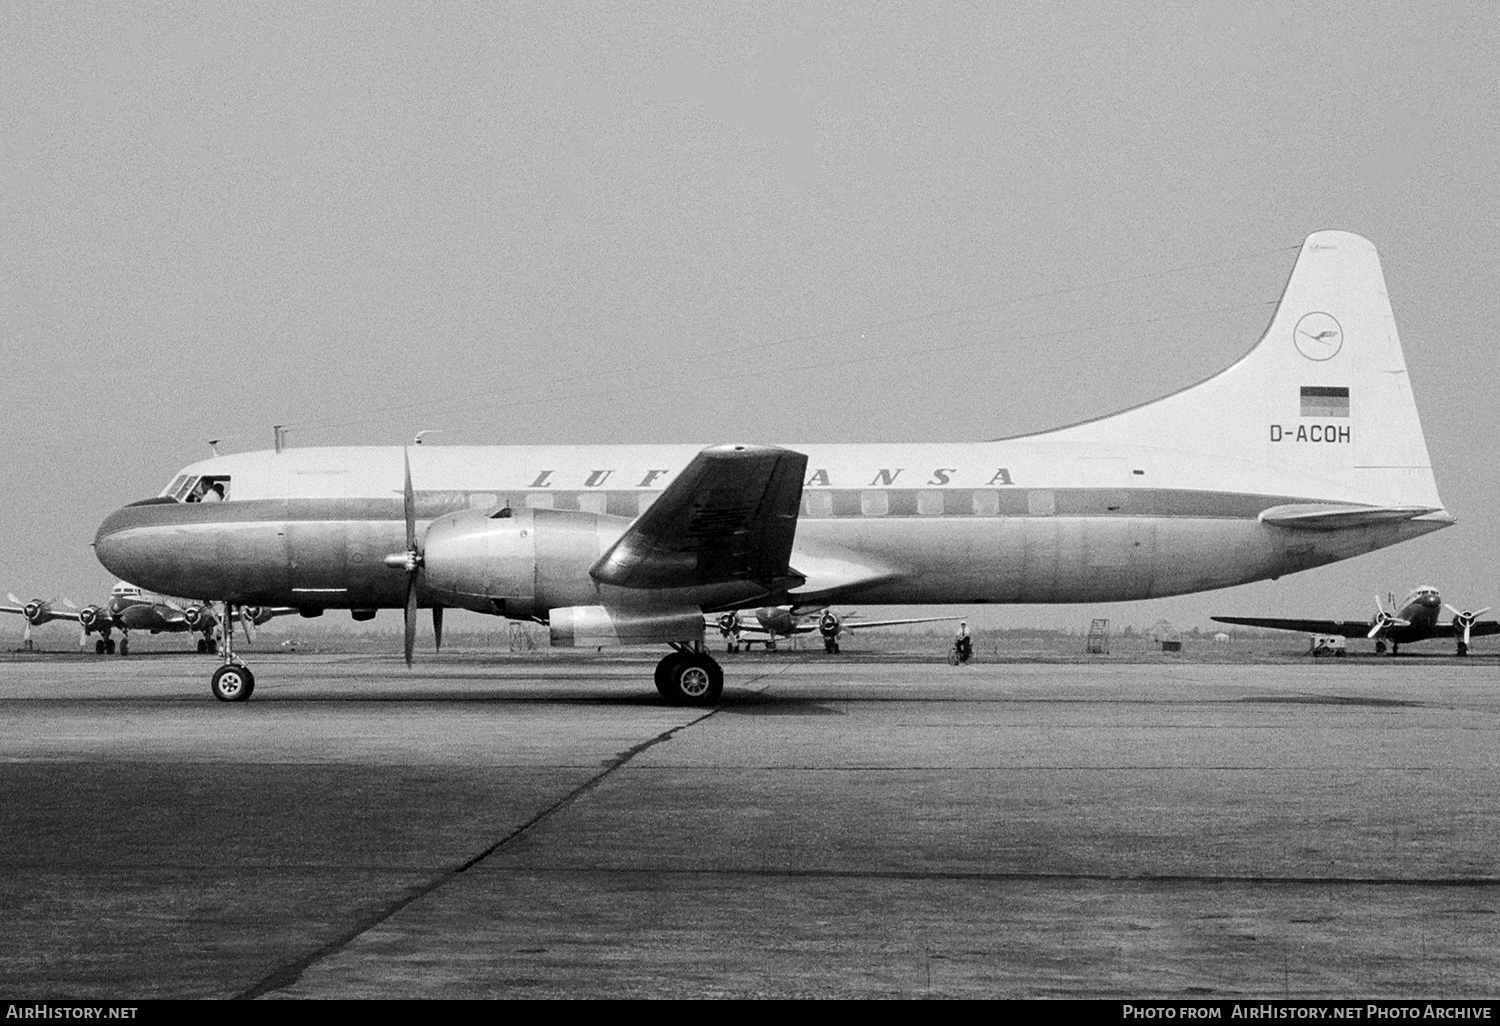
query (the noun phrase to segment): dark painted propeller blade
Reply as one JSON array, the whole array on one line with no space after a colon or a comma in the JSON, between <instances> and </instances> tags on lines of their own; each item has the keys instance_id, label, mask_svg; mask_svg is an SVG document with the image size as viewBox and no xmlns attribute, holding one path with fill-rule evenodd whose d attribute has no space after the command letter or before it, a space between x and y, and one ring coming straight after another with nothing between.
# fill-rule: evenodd
<instances>
[{"instance_id":1,"label":"dark painted propeller blade","mask_svg":"<svg viewBox=\"0 0 1500 1026\"><path fill-rule=\"evenodd\" d=\"M414 494L409 457L409 450L403 449L404 463L404 507L406 534L406 546L408 553L416 550L416 535Z\"/></svg>"},{"instance_id":2,"label":"dark painted propeller blade","mask_svg":"<svg viewBox=\"0 0 1500 1026\"><path fill-rule=\"evenodd\" d=\"M437 650L441 650L443 619L444 606L434 604L432 611L433 624L435 639L435 646Z\"/></svg>"},{"instance_id":3,"label":"dark painted propeller blade","mask_svg":"<svg viewBox=\"0 0 1500 1026\"><path fill-rule=\"evenodd\" d=\"M407 597L404 612L404 651L406 663L409 669L412 664L416 630L417 601L416 578L414 572L408 579Z\"/></svg>"}]
</instances>

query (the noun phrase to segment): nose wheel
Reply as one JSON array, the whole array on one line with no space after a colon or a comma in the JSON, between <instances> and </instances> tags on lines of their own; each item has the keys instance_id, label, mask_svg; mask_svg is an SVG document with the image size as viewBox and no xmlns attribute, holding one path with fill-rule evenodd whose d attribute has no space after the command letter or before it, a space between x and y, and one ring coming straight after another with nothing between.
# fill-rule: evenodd
<instances>
[{"instance_id":1,"label":"nose wheel","mask_svg":"<svg viewBox=\"0 0 1500 1026\"><path fill-rule=\"evenodd\" d=\"M247 667L237 664L226 664L215 671L211 679L211 690L215 698L224 702L240 702L247 701L253 692L255 677Z\"/></svg>"}]
</instances>

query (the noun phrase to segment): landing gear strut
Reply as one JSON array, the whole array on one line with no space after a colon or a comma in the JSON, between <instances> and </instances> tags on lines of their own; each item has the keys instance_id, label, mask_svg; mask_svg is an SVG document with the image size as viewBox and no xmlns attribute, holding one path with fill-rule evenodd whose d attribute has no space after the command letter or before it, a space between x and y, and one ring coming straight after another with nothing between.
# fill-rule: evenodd
<instances>
[{"instance_id":1,"label":"landing gear strut","mask_svg":"<svg viewBox=\"0 0 1500 1026\"><path fill-rule=\"evenodd\" d=\"M674 651L662 659L655 670L655 681L658 691L670 704L679 705L708 706L717 703L722 693L723 685L723 672L719 664L698 646L690 647L684 644L673 644Z\"/></svg>"},{"instance_id":2,"label":"landing gear strut","mask_svg":"<svg viewBox=\"0 0 1500 1026\"><path fill-rule=\"evenodd\" d=\"M255 680L253 673L233 655L233 630L224 630L223 635L223 652L224 662L211 676L211 692L217 700L227 702L242 702L248 700L253 692ZM230 603L226 600L223 604L222 624L232 624Z\"/></svg>"}]
</instances>

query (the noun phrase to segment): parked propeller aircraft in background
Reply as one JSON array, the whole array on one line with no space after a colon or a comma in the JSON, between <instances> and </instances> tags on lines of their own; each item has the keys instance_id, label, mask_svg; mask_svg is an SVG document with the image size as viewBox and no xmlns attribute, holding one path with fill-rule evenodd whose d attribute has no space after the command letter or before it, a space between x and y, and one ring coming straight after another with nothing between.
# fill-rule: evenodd
<instances>
[{"instance_id":1,"label":"parked propeller aircraft in background","mask_svg":"<svg viewBox=\"0 0 1500 1026\"><path fill-rule=\"evenodd\" d=\"M789 607L764 607L751 611L733 611L706 617L706 625L717 628L723 638L727 639L727 651L736 653L742 644L747 647L752 643L763 643L769 652L775 650L777 639L814 632L821 634L826 652L834 655L840 652L839 639L844 632L891 626L957 620L962 618L955 616L913 618L869 621L856 619L857 614L849 613L842 617L830 610L799 612Z\"/></svg>"},{"instance_id":2,"label":"parked propeller aircraft in background","mask_svg":"<svg viewBox=\"0 0 1500 1026\"><path fill-rule=\"evenodd\" d=\"M113 573L166 592L215 596L227 615L237 605L298 606L308 616L336 607L366 620L379 608L405 608L407 660L413 651L418 607L455 607L549 625L553 645L663 644L673 650L656 666L656 687L669 702L712 704L723 690L723 669L705 650L705 615L766 607L1116 602L1182 594L1283 576L1395 544L1452 525L1437 489L1376 249L1360 236L1330 230L1307 237L1270 325L1258 343L1234 365L1197 385L1112 416L1017 438L952 444L483 446L286 449L219 456L185 467L160 495L111 513L96 532L96 555ZM228 646L210 688L221 701L245 700L255 678Z\"/></svg>"},{"instance_id":3,"label":"parked propeller aircraft in background","mask_svg":"<svg viewBox=\"0 0 1500 1026\"><path fill-rule=\"evenodd\" d=\"M1471 612L1442 603L1438 589L1421 585L1408 595L1397 613L1388 612L1379 596L1375 596L1376 614L1366 621L1342 621L1284 618L1230 617L1214 616L1213 621L1229 624L1293 631L1316 635L1374 639L1376 652L1384 652L1388 643L1394 656L1400 645L1438 638L1455 638L1457 643L1457 655L1467 656L1472 637L1500 634L1500 622L1479 620L1490 607ZM1446 608L1454 617L1449 623L1439 622L1440 611Z\"/></svg>"},{"instance_id":4,"label":"parked propeller aircraft in background","mask_svg":"<svg viewBox=\"0 0 1500 1026\"><path fill-rule=\"evenodd\" d=\"M31 628L55 620L70 620L79 623L81 629L79 645L85 647L90 634L99 634L94 648L97 654L114 653L117 647L112 633L117 630L122 634L117 648L120 655L129 653L129 632L133 630L152 633L198 633L197 652L214 654L218 649L220 619L208 603L196 603L150 592L121 580L112 588L110 597L103 603L79 608L67 599L61 600L67 609L57 609L53 601L33 600L24 604L12 594L7 597L17 606L0 606L0 612L20 613L27 621L22 643L31 648ZM242 623L248 637L251 629L281 615L296 612L295 608L244 607L233 611L233 621Z\"/></svg>"},{"instance_id":5,"label":"parked propeller aircraft in background","mask_svg":"<svg viewBox=\"0 0 1500 1026\"><path fill-rule=\"evenodd\" d=\"M33 648L32 628L57 620L79 621L80 613L69 599L61 600L66 609L57 608L57 599L47 600L35 599L25 602L13 594L7 594L8 599L13 605L0 607L0 612L18 614L24 618L23 645L25 650L29 651Z\"/></svg>"}]
</instances>

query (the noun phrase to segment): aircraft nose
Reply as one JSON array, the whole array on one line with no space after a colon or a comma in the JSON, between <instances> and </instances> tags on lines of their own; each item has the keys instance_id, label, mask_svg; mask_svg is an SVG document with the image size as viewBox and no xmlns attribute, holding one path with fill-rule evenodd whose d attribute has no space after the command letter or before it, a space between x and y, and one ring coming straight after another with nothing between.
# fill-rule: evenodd
<instances>
[{"instance_id":1,"label":"aircraft nose","mask_svg":"<svg viewBox=\"0 0 1500 1026\"><path fill-rule=\"evenodd\" d=\"M151 499L144 503L131 504L113 512L99 525L94 543L96 555L102 565L119 579L128 580L146 587L155 587L162 561L164 543L168 543L171 530L166 521L165 507Z\"/></svg>"}]
</instances>

